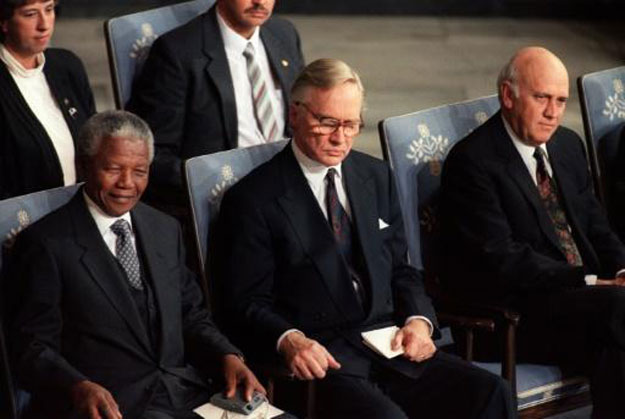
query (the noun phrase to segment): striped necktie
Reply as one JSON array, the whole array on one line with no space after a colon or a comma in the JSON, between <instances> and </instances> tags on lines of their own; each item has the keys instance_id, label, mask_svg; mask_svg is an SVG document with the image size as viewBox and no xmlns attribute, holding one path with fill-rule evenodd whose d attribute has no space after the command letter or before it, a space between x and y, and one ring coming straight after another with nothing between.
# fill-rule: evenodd
<instances>
[{"instance_id":1,"label":"striped necktie","mask_svg":"<svg viewBox=\"0 0 625 419\"><path fill-rule=\"evenodd\" d=\"M247 71L252 91L252 96L257 123L264 137L266 142L277 141L279 138L278 128L275 114L270 99L268 87L263 77L260 66L255 56L255 52L252 43L248 43L246 48L243 54L246 59L247 65Z\"/></svg>"}]
</instances>

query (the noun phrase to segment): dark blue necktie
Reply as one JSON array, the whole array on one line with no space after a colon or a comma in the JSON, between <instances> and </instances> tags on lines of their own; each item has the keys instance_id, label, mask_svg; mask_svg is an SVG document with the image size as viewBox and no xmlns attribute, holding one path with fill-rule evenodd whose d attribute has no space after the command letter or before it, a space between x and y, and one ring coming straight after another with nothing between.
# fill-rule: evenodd
<instances>
[{"instance_id":1,"label":"dark blue necktie","mask_svg":"<svg viewBox=\"0 0 625 419\"><path fill-rule=\"evenodd\" d=\"M334 168L329 168L326 177L326 201L328 217L328 221L333 232L336 241L347 265L356 294L360 304L364 307L365 297L365 289L362 280L354 268L353 260L352 241L352 233L351 222L345 210L339 200L334 177L338 174Z\"/></svg>"}]
</instances>

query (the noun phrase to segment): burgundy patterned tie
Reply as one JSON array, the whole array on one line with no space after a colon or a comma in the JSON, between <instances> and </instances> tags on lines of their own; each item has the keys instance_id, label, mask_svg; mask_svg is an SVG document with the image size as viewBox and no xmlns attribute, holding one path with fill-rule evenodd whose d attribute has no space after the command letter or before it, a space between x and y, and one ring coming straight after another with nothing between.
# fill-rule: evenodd
<instances>
[{"instance_id":1,"label":"burgundy patterned tie","mask_svg":"<svg viewBox=\"0 0 625 419\"><path fill-rule=\"evenodd\" d=\"M548 174L545 163L545 153L542 148L536 147L533 155L537 162L536 176L539 193L550 217L554 225L555 231L562 249L566 256L567 261L570 265L579 266L583 264L582 259L571 232L565 213L560 204L555 182Z\"/></svg>"}]
</instances>

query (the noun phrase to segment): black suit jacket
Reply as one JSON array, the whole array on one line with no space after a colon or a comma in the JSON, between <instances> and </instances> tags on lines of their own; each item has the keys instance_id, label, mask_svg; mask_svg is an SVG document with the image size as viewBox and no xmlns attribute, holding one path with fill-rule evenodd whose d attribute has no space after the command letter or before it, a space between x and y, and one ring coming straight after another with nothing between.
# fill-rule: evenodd
<instances>
[{"instance_id":1,"label":"black suit jacket","mask_svg":"<svg viewBox=\"0 0 625 419\"><path fill-rule=\"evenodd\" d=\"M155 41L141 74L133 89L128 108L145 119L155 134L156 155L151 172L151 196L166 202L172 202L171 194L175 193L179 202L182 198L182 161L188 158L234 148L238 146L238 125L233 83L216 15L216 8L212 7L209 11L186 24L162 36ZM272 16L260 29L260 36L267 52L271 68L282 90L285 106L286 120L290 87L304 64L299 36L292 23Z\"/></svg>"},{"instance_id":2,"label":"black suit jacket","mask_svg":"<svg viewBox=\"0 0 625 419\"><path fill-rule=\"evenodd\" d=\"M0 103L0 200L54 187L63 186L63 175L58 156L47 133L24 99L5 65L0 62L0 89L2 96ZM58 104L75 141L81 126L95 111L94 99L85 70L79 58L68 50L50 48L45 51L46 63L44 67L44 73L54 98Z\"/></svg>"},{"instance_id":3,"label":"black suit jacket","mask_svg":"<svg viewBox=\"0 0 625 419\"><path fill-rule=\"evenodd\" d=\"M371 299L366 312L358 302L347 269L330 228L294 156L290 143L285 149L243 179L226 193L220 213L225 240L222 257L226 267L223 277L230 305L242 320L241 330L253 335L255 352L269 356L276 353L276 344L280 335L288 329L296 328L325 345L343 366L340 373L366 376L371 359L379 360L410 375L418 375L422 366L400 359L386 361L363 346L359 332L394 323L401 326L409 315L424 315L435 323L435 316L418 271L407 263L405 233L392 176L386 163L352 150L342 167L354 225L357 232L366 264L366 273ZM380 220L389 225L384 228Z\"/></svg>"},{"instance_id":4,"label":"black suit jacket","mask_svg":"<svg viewBox=\"0 0 625 419\"><path fill-rule=\"evenodd\" d=\"M452 148L444 165L442 177L441 218L446 262L442 274L444 284L454 290L468 291L487 299L513 298L529 293L585 286L584 275L593 273L606 278L613 278L618 269L625 267L625 249L610 228L603 210L595 199L583 144L575 133L563 127L559 127L547 144L550 161L559 190L560 198L584 263L584 267L571 267L559 247L554 228L533 180L504 127L501 114L497 114Z\"/></svg>"},{"instance_id":5,"label":"black suit jacket","mask_svg":"<svg viewBox=\"0 0 625 419\"><path fill-rule=\"evenodd\" d=\"M154 292L160 322L159 341L155 350L130 294L126 281L87 209L81 190L69 203L34 224L19 235L15 250L16 261L9 280L19 283L19 305L15 318L12 343L18 383L33 394L33 405L46 413L42 417L67 417L70 408L69 388L78 381L87 379L102 385L112 393L125 417L139 418L161 376L174 375L203 386L205 382L195 370L189 367L191 348L199 352L206 362L220 367L224 353L239 353L214 326L204 305L202 294L195 277L184 265L184 251L179 225L172 219L140 202L131 212L138 248L142 255L143 268Z\"/></svg>"}]
</instances>

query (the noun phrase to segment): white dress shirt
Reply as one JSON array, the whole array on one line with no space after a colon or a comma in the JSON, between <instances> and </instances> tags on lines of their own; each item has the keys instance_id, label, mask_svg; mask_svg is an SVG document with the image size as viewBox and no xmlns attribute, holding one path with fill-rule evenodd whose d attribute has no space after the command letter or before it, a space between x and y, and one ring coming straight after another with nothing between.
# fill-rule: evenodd
<instances>
[{"instance_id":1,"label":"white dress shirt","mask_svg":"<svg viewBox=\"0 0 625 419\"><path fill-rule=\"evenodd\" d=\"M525 144L515 133L503 115L502 116L504 126L515 147L519 153L529 172L535 184L537 185L536 172L537 166L537 162L533 155L536 147ZM540 145L540 147L544 152L546 157L545 162L546 169L550 177L553 177L553 170L550 163L549 155L547 150L546 143ZM585 276L584 279L587 285L596 285L598 275L590 274ZM616 276L620 276L625 275L625 269L622 269L617 272Z\"/></svg>"},{"instance_id":2,"label":"white dress shirt","mask_svg":"<svg viewBox=\"0 0 625 419\"><path fill-rule=\"evenodd\" d=\"M325 178L329 169L334 168L338 174L335 177L335 185L338 197L350 220L352 219L350 207L345 188L344 181L342 174L342 163L334 166L325 166L318 162L311 159L302 152L296 144L295 141L291 141L292 150L297 161L326 219L328 219L326 199L326 185ZM406 319L405 324L414 319L422 319L428 324L431 336L433 332L433 325L429 319L423 316L416 315L410 316ZM276 347L278 350L284 337L291 332L303 333L297 329L289 329L282 334L278 339ZM358 284L354 284L355 289Z\"/></svg>"},{"instance_id":3,"label":"white dress shirt","mask_svg":"<svg viewBox=\"0 0 625 419\"><path fill-rule=\"evenodd\" d=\"M247 62L243 53L249 42L254 46L255 58L259 64L262 76L267 86L270 100L276 120L278 132L283 134L285 126L285 111L282 91L272 74L266 50L260 38L258 26L249 40L243 37L230 28L218 12L217 20L224 44L225 49L234 89L238 124L238 148L261 144L266 142L257 122L252 95L252 89L247 70Z\"/></svg>"},{"instance_id":4,"label":"white dress shirt","mask_svg":"<svg viewBox=\"0 0 625 419\"><path fill-rule=\"evenodd\" d=\"M60 108L52 94L43 71L45 63L45 56L41 52L37 57L38 66L32 69L26 69L0 42L0 59L7 67L23 98L48 135L59 160L62 169L64 185L71 185L76 183L75 154L74 144L71 132L64 118Z\"/></svg>"},{"instance_id":5,"label":"white dress shirt","mask_svg":"<svg viewBox=\"0 0 625 419\"><path fill-rule=\"evenodd\" d=\"M115 257L117 257L116 248L117 235L111 230L111 226L119 219L124 219L129 223L131 231L131 239L133 247L137 255L136 242L136 238L132 223L130 212L127 212L121 216L117 217L113 217L103 212L87 194L83 189L83 195L89 212L93 218L100 233L106 245Z\"/></svg>"}]
</instances>

